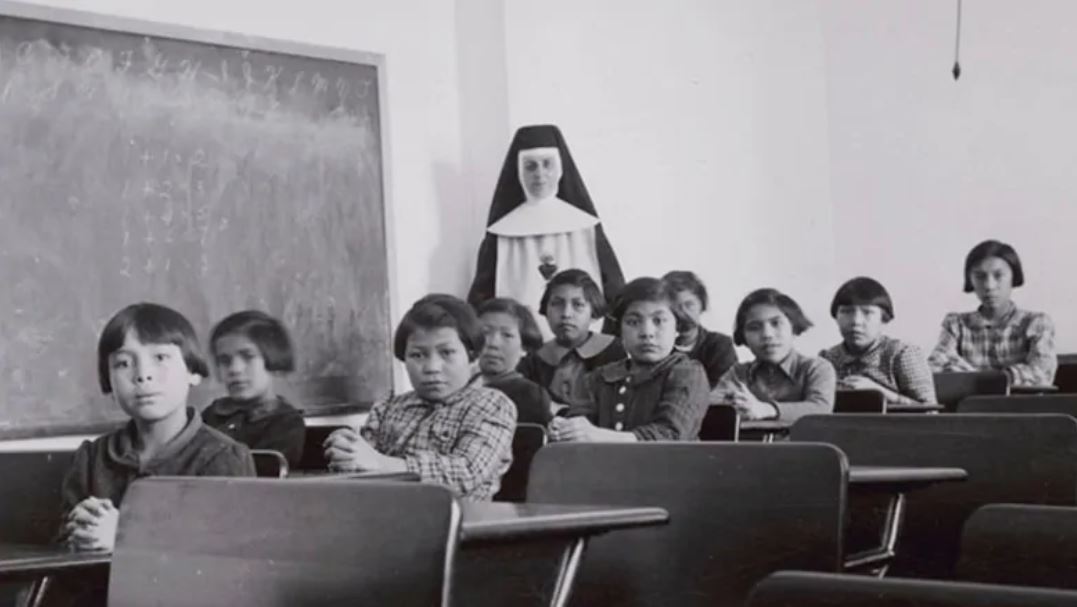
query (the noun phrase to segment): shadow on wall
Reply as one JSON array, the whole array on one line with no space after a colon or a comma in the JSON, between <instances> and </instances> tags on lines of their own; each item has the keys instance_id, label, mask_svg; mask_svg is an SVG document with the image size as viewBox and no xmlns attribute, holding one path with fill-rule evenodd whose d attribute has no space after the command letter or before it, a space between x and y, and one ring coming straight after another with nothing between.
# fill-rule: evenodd
<instances>
[{"instance_id":1,"label":"shadow on wall","mask_svg":"<svg viewBox=\"0 0 1077 607\"><path fill-rule=\"evenodd\" d=\"M436 244L432 247L429 262L429 281L423 292L416 295L416 299L430 292L442 292L465 298L475 271L476 257L485 229L485 214L481 221L476 219L477 215L471 209L476 203L463 197L464 183L458 169L446 163L434 163L433 170L437 199L431 208L436 215L428 224L434 227L434 234L415 234L408 237L421 238L431 237ZM406 311L413 302L401 302L400 310ZM408 242L400 244L407 248Z\"/></svg>"}]
</instances>

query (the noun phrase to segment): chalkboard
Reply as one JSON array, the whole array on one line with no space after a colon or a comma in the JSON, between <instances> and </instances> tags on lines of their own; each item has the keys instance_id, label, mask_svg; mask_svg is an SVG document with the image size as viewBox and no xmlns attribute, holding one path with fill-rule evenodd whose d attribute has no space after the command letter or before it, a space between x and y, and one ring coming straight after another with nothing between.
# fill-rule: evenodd
<instances>
[{"instance_id":1,"label":"chalkboard","mask_svg":"<svg viewBox=\"0 0 1077 607\"><path fill-rule=\"evenodd\" d=\"M103 326L116 311L132 302L151 301L173 306L189 318L205 344L211 325L233 311L256 307L282 319L293 334L299 365L286 390L308 414L344 403L362 405L387 395L391 388L389 286L383 129L383 62L380 56L0 1L0 436L35 435L107 426L124 418L111 399L100 394L96 374L96 341ZM192 405L202 406L221 389L212 384L192 395Z\"/></svg>"}]
</instances>

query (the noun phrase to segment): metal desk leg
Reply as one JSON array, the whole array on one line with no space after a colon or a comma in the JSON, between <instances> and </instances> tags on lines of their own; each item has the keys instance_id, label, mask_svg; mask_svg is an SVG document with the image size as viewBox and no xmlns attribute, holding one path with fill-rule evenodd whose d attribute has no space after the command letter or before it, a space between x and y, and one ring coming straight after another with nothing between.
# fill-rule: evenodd
<instances>
[{"instance_id":1,"label":"metal desk leg","mask_svg":"<svg viewBox=\"0 0 1077 607\"><path fill-rule=\"evenodd\" d=\"M40 607L43 603L46 592L50 585L52 578L49 576L44 576L34 580L24 600L21 605L25 607Z\"/></svg>"},{"instance_id":2,"label":"metal desk leg","mask_svg":"<svg viewBox=\"0 0 1077 607\"><path fill-rule=\"evenodd\" d=\"M570 598L573 585L587 541L586 537L578 537L571 545L567 546L562 557L558 575L551 598L551 607L567 607Z\"/></svg>"},{"instance_id":3,"label":"metal desk leg","mask_svg":"<svg viewBox=\"0 0 1077 607\"><path fill-rule=\"evenodd\" d=\"M850 555L843 566L847 570L873 565L879 565L873 572L879 578L883 578L896 554L896 546L904 516L905 504L905 495L902 491L894 495L889 504L881 540L881 546Z\"/></svg>"}]
</instances>

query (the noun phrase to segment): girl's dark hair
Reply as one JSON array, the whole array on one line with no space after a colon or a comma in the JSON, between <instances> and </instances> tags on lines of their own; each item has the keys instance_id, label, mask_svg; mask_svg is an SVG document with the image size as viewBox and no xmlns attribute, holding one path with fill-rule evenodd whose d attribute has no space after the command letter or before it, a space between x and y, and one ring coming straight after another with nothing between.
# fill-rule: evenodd
<instances>
[{"instance_id":1,"label":"girl's dark hair","mask_svg":"<svg viewBox=\"0 0 1077 607\"><path fill-rule=\"evenodd\" d=\"M532 313L526 306L511 298L494 298L484 302L478 306L477 311L478 318L487 313L505 313L517 319L522 346L525 352L530 353L540 348L543 343L543 336Z\"/></svg>"},{"instance_id":2,"label":"girl's dark hair","mask_svg":"<svg viewBox=\"0 0 1077 607\"><path fill-rule=\"evenodd\" d=\"M188 320L180 313L163 305L143 302L127 306L115 314L108 322L102 331L98 344L98 376L101 389L104 394L111 394L112 388L109 373L109 357L121 348L128 333L132 330L141 342L151 344L170 344L178 346L189 372L208 378L208 366L201 353L199 344L193 328Z\"/></svg>"},{"instance_id":3,"label":"girl's dark hair","mask_svg":"<svg viewBox=\"0 0 1077 607\"><path fill-rule=\"evenodd\" d=\"M966 258L964 269L964 292L968 293L974 291L970 275L973 267L990 257L1000 258L1010 266L1012 273L1012 287L1019 287L1025 284L1021 262L1015 250L1008 244L995 240L985 240L971 249Z\"/></svg>"},{"instance_id":4,"label":"girl's dark hair","mask_svg":"<svg viewBox=\"0 0 1077 607\"><path fill-rule=\"evenodd\" d=\"M676 292L667 281L651 277L639 277L626 284L615 301L609 318L619 329L624 316L631 304L642 301L655 302L667 302L674 316L677 330L681 332L689 321L676 301Z\"/></svg>"},{"instance_id":5,"label":"girl's dark hair","mask_svg":"<svg viewBox=\"0 0 1077 607\"><path fill-rule=\"evenodd\" d=\"M474 361L484 346L484 337L475 312L469 304L454 296L446 294L430 294L418 300L403 317L395 332L393 342L394 356L401 361L405 361L407 342L411 335L418 329L427 330L442 328L452 328L456 331L467 352L469 361Z\"/></svg>"},{"instance_id":6,"label":"girl's dark hair","mask_svg":"<svg viewBox=\"0 0 1077 607\"><path fill-rule=\"evenodd\" d=\"M577 269L568 269L555 274L547 283L540 302L539 315L546 316L548 303L554 289L559 286L566 285L575 286L581 288L585 298L592 307L592 318L596 319L600 318L606 314L607 303L598 285L587 272Z\"/></svg>"},{"instance_id":7,"label":"girl's dark hair","mask_svg":"<svg viewBox=\"0 0 1077 607\"><path fill-rule=\"evenodd\" d=\"M890 295L881 283L869 277L856 277L845 282L837 291L831 303L830 312L832 318L836 318L839 306L863 306L874 305L879 307L883 313L882 318L883 322L888 322L894 318L894 313L892 301Z\"/></svg>"},{"instance_id":8,"label":"girl's dark hair","mask_svg":"<svg viewBox=\"0 0 1077 607\"><path fill-rule=\"evenodd\" d=\"M675 293L683 291L688 291L694 294L701 302L701 311L706 311L709 303L707 291L705 286L701 280L692 271L671 271L662 277L662 280L668 283Z\"/></svg>"},{"instance_id":9,"label":"girl's dark hair","mask_svg":"<svg viewBox=\"0 0 1077 607\"><path fill-rule=\"evenodd\" d=\"M210 338L211 353L216 356L216 341L225 335L239 334L248 338L257 346L265 362L266 370L272 372L290 372L295 370L295 358L292 342L286 329L280 321L265 313L257 310L247 310L228 315L213 328Z\"/></svg>"},{"instance_id":10,"label":"girl's dark hair","mask_svg":"<svg viewBox=\"0 0 1077 607\"><path fill-rule=\"evenodd\" d=\"M794 335L800 335L814 324L809 320L795 301L790 297L773 288L762 288L749 293L740 304L736 312L733 337L735 345L746 345L744 334L744 327L748 313L753 306L760 305L771 305L776 307L789 319L792 326Z\"/></svg>"}]
</instances>

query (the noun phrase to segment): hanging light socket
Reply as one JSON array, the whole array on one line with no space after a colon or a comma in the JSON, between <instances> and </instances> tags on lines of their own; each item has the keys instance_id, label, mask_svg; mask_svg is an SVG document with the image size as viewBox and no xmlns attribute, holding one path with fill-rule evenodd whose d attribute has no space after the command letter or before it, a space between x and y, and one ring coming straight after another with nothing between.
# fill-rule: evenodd
<instances>
[{"instance_id":1,"label":"hanging light socket","mask_svg":"<svg viewBox=\"0 0 1077 607\"><path fill-rule=\"evenodd\" d=\"M957 7L956 29L955 38L954 62L951 72L955 81L959 79L962 70L960 65L959 58L962 18L962 0L956 0Z\"/></svg>"}]
</instances>

